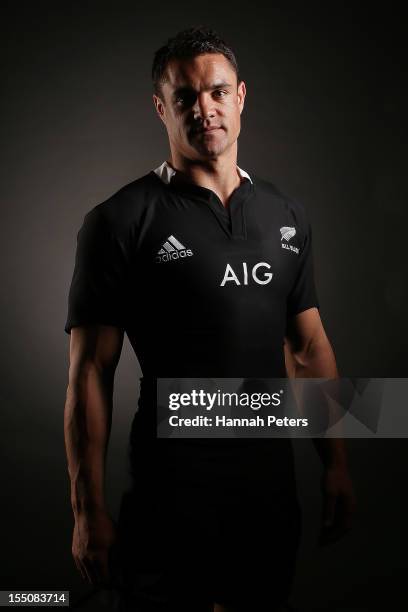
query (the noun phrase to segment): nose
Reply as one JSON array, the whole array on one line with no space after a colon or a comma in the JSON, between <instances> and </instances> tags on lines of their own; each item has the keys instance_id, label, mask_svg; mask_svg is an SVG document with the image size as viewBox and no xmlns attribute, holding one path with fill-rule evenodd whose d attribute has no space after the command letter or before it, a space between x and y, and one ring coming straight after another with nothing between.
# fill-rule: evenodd
<instances>
[{"instance_id":1,"label":"nose","mask_svg":"<svg viewBox=\"0 0 408 612\"><path fill-rule=\"evenodd\" d=\"M194 119L200 119L204 120L207 118L211 118L215 116L214 101L210 93L208 92L203 92L198 94L195 102L193 106Z\"/></svg>"}]
</instances>

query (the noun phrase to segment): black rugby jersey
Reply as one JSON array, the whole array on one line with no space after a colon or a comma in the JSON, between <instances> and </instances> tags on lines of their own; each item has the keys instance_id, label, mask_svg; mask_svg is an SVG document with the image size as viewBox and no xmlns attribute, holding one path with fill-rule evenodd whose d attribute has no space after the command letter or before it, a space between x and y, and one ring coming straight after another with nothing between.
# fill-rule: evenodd
<instances>
[{"instance_id":1,"label":"black rugby jersey","mask_svg":"<svg viewBox=\"0 0 408 612\"><path fill-rule=\"evenodd\" d=\"M127 185L88 212L78 233L75 265L69 295L68 314L64 329L68 334L73 326L92 324L114 325L125 330L138 358L144 377L286 377L283 345L287 318L318 304L313 275L311 229L303 206L280 192L273 184L238 169L242 182L233 193L226 208L213 191L189 182L174 180L175 171L166 163Z\"/></svg>"}]
</instances>

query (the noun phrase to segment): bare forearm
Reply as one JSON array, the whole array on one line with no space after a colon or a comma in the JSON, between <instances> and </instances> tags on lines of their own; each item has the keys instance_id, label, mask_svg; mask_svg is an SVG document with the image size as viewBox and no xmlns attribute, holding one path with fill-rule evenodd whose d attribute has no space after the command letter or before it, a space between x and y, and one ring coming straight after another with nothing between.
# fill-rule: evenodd
<instances>
[{"instance_id":1,"label":"bare forearm","mask_svg":"<svg viewBox=\"0 0 408 612\"><path fill-rule=\"evenodd\" d=\"M71 503L75 514L101 509L105 507L104 492L104 480L106 452L111 428L112 410L112 388L110 383L103 378L96 368L89 367L81 376L70 382L67 393L64 416L64 432L69 474L71 485Z\"/></svg>"},{"instance_id":2,"label":"bare forearm","mask_svg":"<svg viewBox=\"0 0 408 612\"><path fill-rule=\"evenodd\" d=\"M311 343L307 351L302 355L295 359L295 376L298 378L324 378L331 379L338 378L338 372L336 363L334 353L328 340L324 338L319 342ZM336 469L347 469L347 460L345 440L341 438L313 438L313 443L325 468Z\"/></svg>"},{"instance_id":3,"label":"bare forearm","mask_svg":"<svg viewBox=\"0 0 408 612\"><path fill-rule=\"evenodd\" d=\"M311 342L304 352L295 353L294 358L295 378L326 378L331 379L339 377L334 353L330 344L326 338Z\"/></svg>"}]
</instances>

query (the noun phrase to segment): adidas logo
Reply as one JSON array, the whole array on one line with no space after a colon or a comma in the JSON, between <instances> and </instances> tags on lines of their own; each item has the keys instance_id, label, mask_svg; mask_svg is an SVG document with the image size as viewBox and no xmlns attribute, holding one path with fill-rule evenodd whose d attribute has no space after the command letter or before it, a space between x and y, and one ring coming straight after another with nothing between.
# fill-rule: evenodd
<instances>
[{"instance_id":1,"label":"adidas logo","mask_svg":"<svg viewBox=\"0 0 408 612\"><path fill-rule=\"evenodd\" d=\"M175 260L181 258L194 255L193 254L192 250L188 249L182 244L171 234L164 243L158 252L156 256L156 263L166 262L171 260Z\"/></svg>"},{"instance_id":2,"label":"adidas logo","mask_svg":"<svg viewBox=\"0 0 408 612\"><path fill-rule=\"evenodd\" d=\"M293 227L284 226L280 228L281 238L281 247L286 250L290 250L298 255L299 253L299 248L290 244L288 244L291 239L296 235L296 229Z\"/></svg>"}]
</instances>

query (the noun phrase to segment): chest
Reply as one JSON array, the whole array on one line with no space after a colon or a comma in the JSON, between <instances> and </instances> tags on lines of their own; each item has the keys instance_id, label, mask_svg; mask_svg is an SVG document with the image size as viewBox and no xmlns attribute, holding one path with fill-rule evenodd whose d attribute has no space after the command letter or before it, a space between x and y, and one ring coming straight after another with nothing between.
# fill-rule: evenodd
<instances>
[{"instance_id":1,"label":"chest","mask_svg":"<svg viewBox=\"0 0 408 612\"><path fill-rule=\"evenodd\" d=\"M143 230L143 240L134 245L134 272L140 277L141 272L145 282L157 291L175 291L178 295L192 292L204 295L222 295L227 292L237 297L242 293L254 293L255 297L265 294L285 297L292 287L298 272L302 241L301 231L284 210L260 210L255 201L250 199L235 210L219 211L207 203L159 206Z\"/></svg>"}]
</instances>

